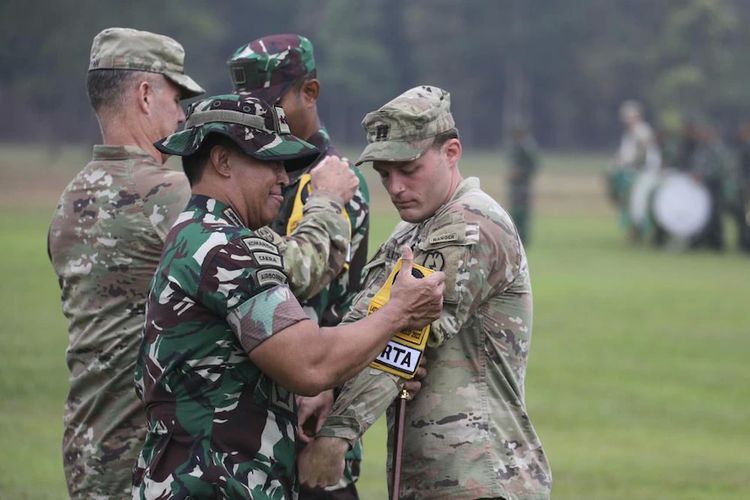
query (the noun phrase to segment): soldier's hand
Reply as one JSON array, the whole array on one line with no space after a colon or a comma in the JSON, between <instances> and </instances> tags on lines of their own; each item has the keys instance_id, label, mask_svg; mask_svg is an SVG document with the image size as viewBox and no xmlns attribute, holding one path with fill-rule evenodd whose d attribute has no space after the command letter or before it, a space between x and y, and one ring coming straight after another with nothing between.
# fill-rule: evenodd
<instances>
[{"instance_id":1,"label":"soldier's hand","mask_svg":"<svg viewBox=\"0 0 750 500\"><path fill-rule=\"evenodd\" d=\"M418 367L413 379L404 382L403 387L407 391L408 395L407 399L412 400L417 394L421 389L422 384L421 381L425 378L427 373L426 364L426 360L425 356L422 356L419 363Z\"/></svg>"},{"instance_id":2,"label":"soldier's hand","mask_svg":"<svg viewBox=\"0 0 750 500\"><path fill-rule=\"evenodd\" d=\"M393 284L389 303L393 303L399 310L393 321L401 322L401 329L420 328L439 318L442 308L445 275L441 272L435 272L426 277L418 279L412 276L412 269L413 255L412 250L405 245L402 249L402 267Z\"/></svg>"},{"instance_id":3,"label":"soldier's hand","mask_svg":"<svg viewBox=\"0 0 750 500\"><path fill-rule=\"evenodd\" d=\"M342 439L330 437L319 437L307 445L299 454L297 459L298 471L300 483L311 488L331 486L337 483L343 475L344 469L344 458L348 448L348 443Z\"/></svg>"},{"instance_id":4,"label":"soldier's hand","mask_svg":"<svg viewBox=\"0 0 750 500\"><path fill-rule=\"evenodd\" d=\"M349 167L348 161L335 156L330 156L325 158L315 167L310 171L312 192L324 193L332 197L344 205L349 202L355 193L359 185L359 180L355 173Z\"/></svg>"},{"instance_id":5,"label":"soldier's hand","mask_svg":"<svg viewBox=\"0 0 750 500\"><path fill-rule=\"evenodd\" d=\"M296 396L298 423L296 434L299 440L305 443L309 443L320 429L331 411L334 399L333 390L326 390L313 397Z\"/></svg>"}]
</instances>

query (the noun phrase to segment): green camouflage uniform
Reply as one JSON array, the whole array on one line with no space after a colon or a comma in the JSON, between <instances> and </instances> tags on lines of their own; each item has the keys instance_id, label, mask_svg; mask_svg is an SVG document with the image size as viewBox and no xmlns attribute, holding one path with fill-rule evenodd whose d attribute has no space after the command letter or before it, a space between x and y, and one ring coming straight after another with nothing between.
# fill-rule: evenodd
<instances>
[{"instance_id":1,"label":"green camouflage uniform","mask_svg":"<svg viewBox=\"0 0 750 500\"><path fill-rule=\"evenodd\" d=\"M229 206L209 197L195 195L170 231L149 294L144 333L135 374L136 388L146 407L148 432L133 478L133 498L295 498L297 490L294 454L296 413L294 396L265 375L246 355L272 335L308 318L287 284L280 248L244 226L238 214ZM230 138L244 153L259 161L284 161L288 171L305 167L317 156L317 149L291 135L281 108L274 109L256 98L227 95L205 99L190 106L185 130L171 135L155 145L163 153L187 156L196 152L211 133ZM341 206L330 200L326 201L341 219ZM325 204L321 199L310 205Z\"/></svg>"},{"instance_id":2,"label":"green camouflage uniform","mask_svg":"<svg viewBox=\"0 0 750 500\"><path fill-rule=\"evenodd\" d=\"M48 232L48 252L62 291L62 309L69 322L69 345L66 353L70 385L64 411L63 461L69 493L72 498L120 498L129 495L133 465L145 434L144 412L132 388L132 375L143 322L146 290L156 268L164 239L175 218L189 198L189 184L182 173L170 171L137 146L94 146L92 161L68 184L59 201ZM92 45L89 71L124 70L156 72L162 74L180 88L184 97L200 94L204 90L183 73L184 50L175 40L161 35L128 29L110 28L98 33Z\"/></svg>"},{"instance_id":3,"label":"green camouflage uniform","mask_svg":"<svg viewBox=\"0 0 750 500\"><path fill-rule=\"evenodd\" d=\"M294 34L282 34L263 37L237 49L228 62L231 76L236 92L249 93L272 103L277 102L296 80L315 70L315 65L312 42L305 37ZM319 282L327 284L313 294L301 294L294 288L295 295L303 300L302 304L311 317L316 317L320 326L334 326L339 324L351 305L351 301L361 288L361 277L363 268L367 261L369 230L369 194L365 178L357 169L353 169L359 179L359 188L346 206L350 223L351 245L348 254L347 269L331 279ZM299 185L299 174L284 190L284 200L277 217L271 226L278 234L285 235ZM347 455L345 473L341 483L329 489L336 490L353 487L358 478L362 454L362 442L357 442ZM307 173L327 156L342 156L331 143L330 136L324 127L305 140L318 148L320 155L314 163L300 174ZM297 271L291 263L285 263L291 282Z\"/></svg>"},{"instance_id":4,"label":"green camouflage uniform","mask_svg":"<svg viewBox=\"0 0 750 500\"><path fill-rule=\"evenodd\" d=\"M355 321L366 315L369 302L384 283L400 255L400 246L409 245L414 251L414 262L445 273L444 309L440 319L433 323L426 354L428 372L419 394L407 404L401 490L397 498L423 498L470 499L486 497L523 498L549 498L551 475L547 459L524 406L524 381L532 329L532 297L528 265L522 244L510 216L489 196L481 190L478 178L467 178L458 187L451 199L429 218L417 224L401 222L365 268L364 287L344 321ZM370 142L360 161L407 161L429 146L434 136L453 127L448 93L433 87L417 87L364 118ZM333 412L318 435L338 437L351 441L359 437L390 406L402 386L399 378L370 367L348 382L335 402ZM389 411L389 445L393 440L393 414Z\"/></svg>"},{"instance_id":5,"label":"green camouflage uniform","mask_svg":"<svg viewBox=\"0 0 750 500\"><path fill-rule=\"evenodd\" d=\"M246 354L272 335L308 317L286 284L279 249L236 222L240 219L229 206L207 197L194 196L170 233L149 296L144 337L138 361L137 386L147 408L148 436L136 468L134 498L292 498L296 487L294 448L295 408L293 395L262 373Z\"/></svg>"}]
</instances>

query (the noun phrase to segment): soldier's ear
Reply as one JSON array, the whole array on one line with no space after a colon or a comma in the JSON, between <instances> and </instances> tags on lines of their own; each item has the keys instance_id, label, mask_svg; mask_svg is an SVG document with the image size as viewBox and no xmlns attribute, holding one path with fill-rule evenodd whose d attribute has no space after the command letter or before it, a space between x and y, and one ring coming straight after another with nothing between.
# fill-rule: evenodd
<instances>
[{"instance_id":1,"label":"soldier's ear","mask_svg":"<svg viewBox=\"0 0 750 500\"><path fill-rule=\"evenodd\" d=\"M216 145L211 148L209 155L209 165L222 177L231 177L231 168L229 159L230 151L222 145Z\"/></svg>"},{"instance_id":2,"label":"soldier's ear","mask_svg":"<svg viewBox=\"0 0 750 500\"><path fill-rule=\"evenodd\" d=\"M305 81L302 86L300 90L300 94L302 98L304 103L309 106L313 105L317 102L320 92L320 85L319 81L315 77Z\"/></svg>"},{"instance_id":3,"label":"soldier's ear","mask_svg":"<svg viewBox=\"0 0 750 500\"><path fill-rule=\"evenodd\" d=\"M462 146L459 140L455 138L448 140L442 147L443 154L445 154L446 158L450 166L456 165L461 158L462 154Z\"/></svg>"}]
</instances>

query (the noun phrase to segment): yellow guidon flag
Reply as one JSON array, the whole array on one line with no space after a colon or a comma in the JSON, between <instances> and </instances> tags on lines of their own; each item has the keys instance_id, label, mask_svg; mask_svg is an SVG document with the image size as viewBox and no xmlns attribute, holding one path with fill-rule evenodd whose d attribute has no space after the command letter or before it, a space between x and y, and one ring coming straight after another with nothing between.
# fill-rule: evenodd
<instances>
[{"instance_id":1,"label":"yellow guidon flag","mask_svg":"<svg viewBox=\"0 0 750 500\"><path fill-rule=\"evenodd\" d=\"M296 229L303 216L304 205L312 191L311 176L308 172L300 176L297 190L295 196L291 214L287 222L286 234L289 235ZM349 232L349 243L345 263L342 272L348 269L352 258L351 251L351 246L352 228L350 218L345 207L342 210L342 215L346 221Z\"/></svg>"},{"instance_id":2,"label":"yellow guidon flag","mask_svg":"<svg viewBox=\"0 0 750 500\"><path fill-rule=\"evenodd\" d=\"M381 354L372 362L370 366L398 376L408 380L413 379L427 343L430 330L430 324L420 329L412 329L396 333L390 340ZM391 288L402 265L401 257L396 263L385 283L373 297L368 307L368 315L384 306L390 299ZM412 263L412 276L419 278L423 278L435 272L423 266Z\"/></svg>"}]
</instances>

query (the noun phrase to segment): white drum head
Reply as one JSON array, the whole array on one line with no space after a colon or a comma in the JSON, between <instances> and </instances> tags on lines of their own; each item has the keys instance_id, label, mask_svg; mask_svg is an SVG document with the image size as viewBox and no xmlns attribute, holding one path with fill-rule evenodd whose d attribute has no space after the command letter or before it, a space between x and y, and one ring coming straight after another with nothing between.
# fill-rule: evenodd
<instances>
[{"instance_id":1,"label":"white drum head","mask_svg":"<svg viewBox=\"0 0 750 500\"><path fill-rule=\"evenodd\" d=\"M704 186L687 174L678 172L672 172L666 176L657 189L653 202L654 217L661 227L673 236L686 239L698 234L706 225L711 214L711 200L709 192Z\"/></svg>"}]
</instances>

